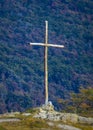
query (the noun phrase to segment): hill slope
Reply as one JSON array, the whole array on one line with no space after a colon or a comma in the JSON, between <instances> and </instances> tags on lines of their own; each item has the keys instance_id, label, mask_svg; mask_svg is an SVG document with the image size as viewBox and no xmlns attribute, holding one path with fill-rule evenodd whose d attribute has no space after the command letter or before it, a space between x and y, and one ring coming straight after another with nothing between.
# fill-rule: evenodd
<instances>
[{"instance_id":1,"label":"hill slope","mask_svg":"<svg viewBox=\"0 0 93 130\"><path fill-rule=\"evenodd\" d=\"M13 0L1 0L0 7L0 67L0 113L13 110L14 111L18 110L22 111L27 108L37 106L44 103L44 86L43 53L43 47L30 47L28 42L44 42L44 31L45 25L44 21L47 20L49 21L49 43L63 44L66 47L63 49L50 48L49 51L49 100L53 101L53 102L58 109L57 99L62 98L69 98L69 91L73 91L78 92L78 90L81 86L86 87L93 87L93 43L93 1L81 0L76 1L72 0L73 1L67 0L47 0L45 1L41 0L35 1L37 0L24 0L26 1L21 0L17 1Z\"/></svg>"}]
</instances>

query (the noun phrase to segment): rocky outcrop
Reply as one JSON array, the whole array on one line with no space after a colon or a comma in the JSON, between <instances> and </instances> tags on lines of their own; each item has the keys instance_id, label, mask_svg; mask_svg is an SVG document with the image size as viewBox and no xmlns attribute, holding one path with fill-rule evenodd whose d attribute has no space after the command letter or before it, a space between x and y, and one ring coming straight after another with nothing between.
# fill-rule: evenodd
<instances>
[{"instance_id":1,"label":"rocky outcrop","mask_svg":"<svg viewBox=\"0 0 93 130\"><path fill-rule=\"evenodd\" d=\"M72 126L59 124L58 127L58 128L62 128L62 130L80 130L82 129L78 128Z\"/></svg>"},{"instance_id":2,"label":"rocky outcrop","mask_svg":"<svg viewBox=\"0 0 93 130\"><path fill-rule=\"evenodd\" d=\"M47 124L51 127L61 128L63 130L82 130L80 128L76 128L76 127L64 124L57 123L57 124L54 122L47 122Z\"/></svg>"},{"instance_id":3,"label":"rocky outcrop","mask_svg":"<svg viewBox=\"0 0 93 130\"><path fill-rule=\"evenodd\" d=\"M41 109L39 110L41 111L33 116L37 118L47 119L53 121L60 121L60 120L66 123L67 122L72 122L77 123L78 121L78 116L76 114L66 113L62 113L54 111L49 112L51 111L45 111Z\"/></svg>"},{"instance_id":4,"label":"rocky outcrop","mask_svg":"<svg viewBox=\"0 0 93 130\"><path fill-rule=\"evenodd\" d=\"M78 116L78 123L89 124L93 124L93 118L89 118Z\"/></svg>"},{"instance_id":5,"label":"rocky outcrop","mask_svg":"<svg viewBox=\"0 0 93 130\"><path fill-rule=\"evenodd\" d=\"M35 114L34 117L37 118L47 119L53 121L61 121L65 123L69 122L74 123L78 123L89 124L93 124L93 118L88 118L79 116L76 114L68 113L64 113L58 112L54 110L54 107L50 101L47 105L44 105L39 109L38 113Z\"/></svg>"}]
</instances>

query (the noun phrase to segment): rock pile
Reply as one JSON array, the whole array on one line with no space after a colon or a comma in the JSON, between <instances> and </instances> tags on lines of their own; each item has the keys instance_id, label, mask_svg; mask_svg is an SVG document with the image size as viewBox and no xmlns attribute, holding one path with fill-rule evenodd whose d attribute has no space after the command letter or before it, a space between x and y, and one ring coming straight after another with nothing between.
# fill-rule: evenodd
<instances>
[{"instance_id":1,"label":"rock pile","mask_svg":"<svg viewBox=\"0 0 93 130\"><path fill-rule=\"evenodd\" d=\"M39 110L38 113L35 114L34 117L37 118L47 119L53 121L63 121L64 123L69 122L74 123L78 123L89 124L93 124L93 118L88 118L79 116L76 114L68 113L64 113L58 112L54 110L54 107L50 101L47 105L43 105Z\"/></svg>"}]
</instances>

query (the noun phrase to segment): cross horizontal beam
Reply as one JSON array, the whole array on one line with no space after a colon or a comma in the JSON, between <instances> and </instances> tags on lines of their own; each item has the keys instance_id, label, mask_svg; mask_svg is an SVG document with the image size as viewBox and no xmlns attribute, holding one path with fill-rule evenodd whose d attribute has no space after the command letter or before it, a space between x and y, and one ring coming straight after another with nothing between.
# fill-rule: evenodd
<instances>
[{"instance_id":1,"label":"cross horizontal beam","mask_svg":"<svg viewBox=\"0 0 93 130\"><path fill-rule=\"evenodd\" d=\"M51 44L39 43L30 43L30 45L37 45L49 47L55 47L60 48L64 48L64 45Z\"/></svg>"}]
</instances>

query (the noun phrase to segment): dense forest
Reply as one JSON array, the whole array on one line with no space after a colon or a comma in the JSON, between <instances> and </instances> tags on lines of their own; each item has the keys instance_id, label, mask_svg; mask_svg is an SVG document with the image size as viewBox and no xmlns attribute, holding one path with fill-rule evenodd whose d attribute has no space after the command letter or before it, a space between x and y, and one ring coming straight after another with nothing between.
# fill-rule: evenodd
<instances>
[{"instance_id":1,"label":"dense forest","mask_svg":"<svg viewBox=\"0 0 93 130\"><path fill-rule=\"evenodd\" d=\"M44 104L44 48L37 46L33 47L28 44L31 42L44 42L45 32L45 20L48 20L49 24L49 43L58 44L64 45L66 47L62 49L53 48L49 48L48 52L49 78L49 100L52 101L55 106L55 109L60 109L61 111L62 107L58 101L60 99L65 99L67 100L72 92L78 93L80 88L86 88L93 87L93 0L77 0L79 1L69 0L35 0L1 0L0 3L0 114L9 111L23 111L31 107L35 107Z\"/></svg>"}]
</instances>

